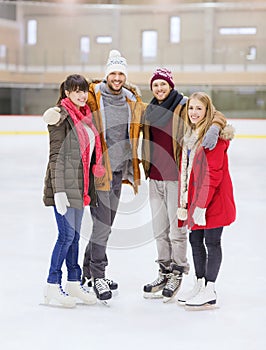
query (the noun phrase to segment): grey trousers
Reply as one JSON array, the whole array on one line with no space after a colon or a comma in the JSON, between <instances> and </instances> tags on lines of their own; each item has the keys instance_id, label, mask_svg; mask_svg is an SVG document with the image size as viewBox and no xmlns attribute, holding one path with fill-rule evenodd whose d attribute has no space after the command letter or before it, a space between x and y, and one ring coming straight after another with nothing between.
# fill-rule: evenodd
<instances>
[{"instance_id":1,"label":"grey trousers","mask_svg":"<svg viewBox=\"0 0 266 350\"><path fill-rule=\"evenodd\" d=\"M122 172L114 172L110 191L97 191L98 201L98 207L91 207L91 212L93 224L92 233L88 244L85 251L83 266L83 277L92 278L101 278L105 277L105 269L108 264L108 261L106 253L106 249L109 236L111 232L112 225L116 215L121 193L122 179Z\"/></svg>"},{"instance_id":2,"label":"grey trousers","mask_svg":"<svg viewBox=\"0 0 266 350\"><path fill-rule=\"evenodd\" d=\"M177 208L178 208L178 181L165 181L149 180L149 190L150 204L152 216L152 226L157 246L158 258L157 262L162 262L167 266L171 263L176 263L179 267L183 267L184 273L188 274L189 266L187 259L187 228L178 228Z\"/></svg>"}]
</instances>

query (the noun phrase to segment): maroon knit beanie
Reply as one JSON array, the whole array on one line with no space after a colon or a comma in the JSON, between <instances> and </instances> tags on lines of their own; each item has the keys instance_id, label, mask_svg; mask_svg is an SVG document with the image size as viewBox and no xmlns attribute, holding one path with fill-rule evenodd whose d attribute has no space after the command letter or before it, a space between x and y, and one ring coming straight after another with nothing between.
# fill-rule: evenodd
<instances>
[{"instance_id":1,"label":"maroon knit beanie","mask_svg":"<svg viewBox=\"0 0 266 350\"><path fill-rule=\"evenodd\" d=\"M152 91L152 85L153 81L159 79L167 81L171 88L174 88L174 83L172 73L171 71L165 68L158 68L153 74L150 81L150 88Z\"/></svg>"}]
</instances>

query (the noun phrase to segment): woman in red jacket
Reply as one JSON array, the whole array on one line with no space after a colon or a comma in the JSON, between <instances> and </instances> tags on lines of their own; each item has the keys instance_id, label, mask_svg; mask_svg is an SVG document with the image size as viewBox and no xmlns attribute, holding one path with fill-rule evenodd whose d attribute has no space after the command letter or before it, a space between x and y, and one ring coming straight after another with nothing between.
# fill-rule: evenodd
<instances>
[{"instance_id":1,"label":"woman in red jacket","mask_svg":"<svg viewBox=\"0 0 266 350\"><path fill-rule=\"evenodd\" d=\"M216 304L215 282L220 268L222 258L221 239L223 227L229 225L235 220L236 214L232 183L228 166L228 149L230 141L233 137L234 131L230 125L226 126L222 131L216 146L213 150L205 149L200 145L213 120L215 109L209 96L201 91L191 94L186 107L186 128L180 166L180 182L178 218L187 224L190 232L189 240L191 245L194 265L197 281L192 291L179 297L178 301L186 306L199 308Z\"/></svg>"}]
</instances>

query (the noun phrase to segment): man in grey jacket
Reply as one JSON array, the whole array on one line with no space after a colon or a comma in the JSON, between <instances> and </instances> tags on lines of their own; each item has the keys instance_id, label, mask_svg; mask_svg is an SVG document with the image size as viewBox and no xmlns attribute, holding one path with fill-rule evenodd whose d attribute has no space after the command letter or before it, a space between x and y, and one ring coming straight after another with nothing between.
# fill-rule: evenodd
<instances>
[{"instance_id":1,"label":"man in grey jacket","mask_svg":"<svg viewBox=\"0 0 266 350\"><path fill-rule=\"evenodd\" d=\"M135 108L137 103L142 105L140 97L135 91L125 88L127 76L127 63L125 58L121 56L120 52L116 50L111 50L108 59L105 72L105 79L97 83L90 83L88 103L93 113L94 123L100 135L101 139L103 154L103 163L106 169L106 173L104 177L100 179L95 179L98 199L98 205L95 207L91 207L91 212L93 224L92 233L88 244L86 248L83 265L83 284L92 285L99 300L109 300L112 296L112 290L118 289L118 284L111 280L105 277L105 269L108 264L106 250L108 239L111 233L112 227L117 211L121 192L122 182L133 184L132 185L136 194L140 180L140 172L137 151L140 128L140 124L142 108Z\"/></svg>"}]
</instances>

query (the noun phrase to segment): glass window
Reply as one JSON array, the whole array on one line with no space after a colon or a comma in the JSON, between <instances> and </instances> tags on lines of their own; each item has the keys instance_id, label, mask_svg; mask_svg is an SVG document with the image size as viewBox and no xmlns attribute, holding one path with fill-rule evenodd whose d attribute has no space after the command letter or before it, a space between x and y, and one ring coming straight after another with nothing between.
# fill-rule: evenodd
<instances>
[{"instance_id":1,"label":"glass window","mask_svg":"<svg viewBox=\"0 0 266 350\"><path fill-rule=\"evenodd\" d=\"M99 44L108 44L112 43L112 37L110 36L99 36L96 38L96 42Z\"/></svg>"},{"instance_id":2,"label":"glass window","mask_svg":"<svg viewBox=\"0 0 266 350\"><path fill-rule=\"evenodd\" d=\"M249 60L255 60L257 55L257 50L255 46L251 46L250 48L249 46L249 51L247 55L246 54L246 59Z\"/></svg>"},{"instance_id":3,"label":"glass window","mask_svg":"<svg viewBox=\"0 0 266 350\"><path fill-rule=\"evenodd\" d=\"M170 42L173 43L179 43L180 41L180 17L174 16L170 18Z\"/></svg>"},{"instance_id":4,"label":"glass window","mask_svg":"<svg viewBox=\"0 0 266 350\"><path fill-rule=\"evenodd\" d=\"M151 30L147 31L143 31L142 36L142 54L143 58L155 58L157 55L157 47L158 35L157 31Z\"/></svg>"},{"instance_id":5,"label":"glass window","mask_svg":"<svg viewBox=\"0 0 266 350\"><path fill-rule=\"evenodd\" d=\"M257 28L255 27L224 27L219 29L219 33L222 35L255 35L257 32Z\"/></svg>"},{"instance_id":6,"label":"glass window","mask_svg":"<svg viewBox=\"0 0 266 350\"><path fill-rule=\"evenodd\" d=\"M29 20L28 19L27 26L27 44L30 45L35 45L37 42L37 21L33 19Z\"/></svg>"},{"instance_id":7,"label":"glass window","mask_svg":"<svg viewBox=\"0 0 266 350\"><path fill-rule=\"evenodd\" d=\"M90 51L90 38L86 36L82 36L84 37L81 37L80 42L80 49L81 53L86 53L87 55Z\"/></svg>"},{"instance_id":8,"label":"glass window","mask_svg":"<svg viewBox=\"0 0 266 350\"><path fill-rule=\"evenodd\" d=\"M87 36L82 36L80 39L80 52L81 62L84 63L88 62L89 55L90 49L90 38Z\"/></svg>"},{"instance_id":9,"label":"glass window","mask_svg":"<svg viewBox=\"0 0 266 350\"><path fill-rule=\"evenodd\" d=\"M0 58L5 58L7 54L7 49L6 45L0 44Z\"/></svg>"}]
</instances>

